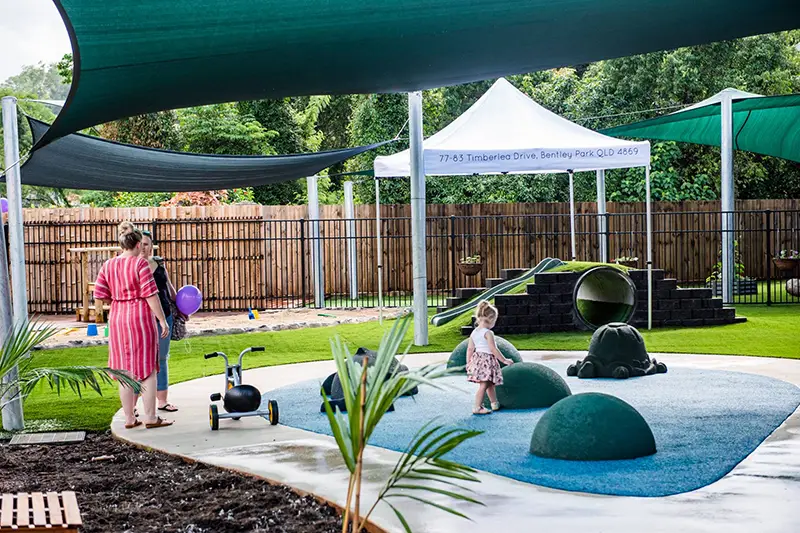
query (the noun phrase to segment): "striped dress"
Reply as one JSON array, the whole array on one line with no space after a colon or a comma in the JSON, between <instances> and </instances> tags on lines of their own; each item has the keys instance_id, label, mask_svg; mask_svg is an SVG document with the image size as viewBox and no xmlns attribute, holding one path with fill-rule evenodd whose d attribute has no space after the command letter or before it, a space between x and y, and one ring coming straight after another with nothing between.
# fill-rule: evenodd
<instances>
[{"instance_id":1,"label":"striped dress","mask_svg":"<svg viewBox=\"0 0 800 533\"><path fill-rule=\"evenodd\" d=\"M112 300L109 321L110 336L109 343L109 359L108 366L113 369L127 371L131 376L140 381L145 379L153 372L158 370L158 337L155 317L146 301L147 297L157 294L157 287L147 260L139 256L127 257L118 256L109 260L102 266L97 279L94 295L96 299Z\"/></svg>"}]
</instances>

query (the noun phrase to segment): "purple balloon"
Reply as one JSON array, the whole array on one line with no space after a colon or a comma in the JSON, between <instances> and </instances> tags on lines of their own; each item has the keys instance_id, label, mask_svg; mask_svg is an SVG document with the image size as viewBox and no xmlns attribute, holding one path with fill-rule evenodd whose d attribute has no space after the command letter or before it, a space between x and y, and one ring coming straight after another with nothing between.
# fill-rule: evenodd
<instances>
[{"instance_id":1,"label":"purple balloon","mask_svg":"<svg viewBox=\"0 0 800 533\"><path fill-rule=\"evenodd\" d=\"M0 198L0 210L3 214L7 213L9 208L8 201L6 198Z\"/></svg>"},{"instance_id":2,"label":"purple balloon","mask_svg":"<svg viewBox=\"0 0 800 533\"><path fill-rule=\"evenodd\" d=\"M189 316L197 312L201 308L202 302L202 294L198 288L192 285L185 285L177 292L176 299L176 305L179 311L185 315Z\"/></svg>"}]
</instances>

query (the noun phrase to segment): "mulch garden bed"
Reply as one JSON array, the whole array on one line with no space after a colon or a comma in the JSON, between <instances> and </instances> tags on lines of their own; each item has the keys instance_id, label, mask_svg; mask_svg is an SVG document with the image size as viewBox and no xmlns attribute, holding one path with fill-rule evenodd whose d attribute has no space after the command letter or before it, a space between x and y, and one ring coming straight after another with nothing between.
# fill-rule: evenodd
<instances>
[{"instance_id":1,"label":"mulch garden bed","mask_svg":"<svg viewBox=\"0 0 800 533\"><path fill-rule=\"evenodd\" d=\"M335 533L341 531L341 520L334 509L310 497L301 497L287 488L199 463L191 463L156 452L146 451L117 441L108 433L87 435L85 442L78 444L42 446L11 446L0 442L0 493L71 490L76 492L84 523L83 533L108 532L153 532L212 533L255 532L286 533Z\"/></svg>"}]
</instances>

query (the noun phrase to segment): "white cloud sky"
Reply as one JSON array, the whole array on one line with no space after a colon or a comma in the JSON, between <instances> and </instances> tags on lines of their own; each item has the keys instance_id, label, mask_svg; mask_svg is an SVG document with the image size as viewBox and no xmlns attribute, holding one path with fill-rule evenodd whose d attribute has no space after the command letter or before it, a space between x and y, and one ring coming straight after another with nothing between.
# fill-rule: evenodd
<instances>
[{"instance_id":1,"label":"white cloud sky","mask_svg":"<svg viewBox=\"0 0 800 533\"><path fill-rule=\"evenodd\" d=\"M9 77L18 74L24 65L36 64L41 61L48 63L57 61L66 53L72 52L69 37L59 13L52 0L0 0L0 83Z\"/></svg>"}]
</instances>

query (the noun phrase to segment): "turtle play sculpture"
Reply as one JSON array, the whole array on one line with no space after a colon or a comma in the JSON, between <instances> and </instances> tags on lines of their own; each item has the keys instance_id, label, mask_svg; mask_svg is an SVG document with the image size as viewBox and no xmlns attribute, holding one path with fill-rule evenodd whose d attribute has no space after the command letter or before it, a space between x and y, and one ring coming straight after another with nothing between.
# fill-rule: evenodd
<instances>
[{"instance_id":1,"label":"turtle play sculpture","mask_svg":"<svg viewBox=\"0 0 800 533\"><path fill-rule=\"evenodd\" d=\"M666 365L650 358L646 350L643 338L635 328L627 324L618 322L613 322L597 329L592 336L587 356L583 360L571 365L567 368L567 375L582 378L609 378L626 379L630 377L637 377L667 372Z\"/></svg>"}]
</instances>

